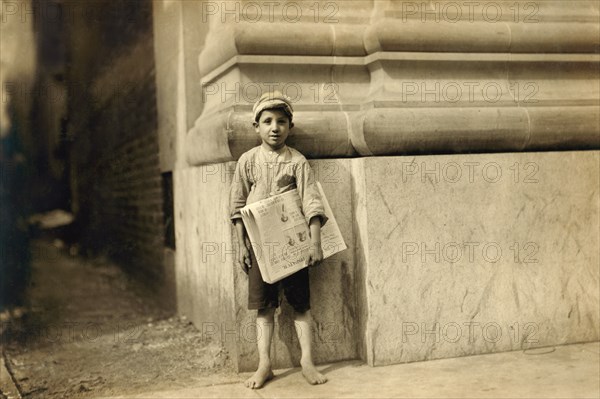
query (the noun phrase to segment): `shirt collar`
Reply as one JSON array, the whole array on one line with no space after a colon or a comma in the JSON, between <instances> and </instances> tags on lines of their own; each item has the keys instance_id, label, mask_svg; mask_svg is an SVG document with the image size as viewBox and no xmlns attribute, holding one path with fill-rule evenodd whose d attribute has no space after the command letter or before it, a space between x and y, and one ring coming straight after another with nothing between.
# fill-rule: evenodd
<instances>
[{"instance_id":1,"label":"shirt collar","mask_svg":"<svg viewBox=\"0 0 600 399\"><path fill-rule=\"evenodd\" d=\"M280 155L284 154L287 150L288 149L287 145L284 144L280 149L276 150L268 150L261 144L260 146L262 151L266 154L271 156L274 154Z\"/></svg>"}]
</instances>

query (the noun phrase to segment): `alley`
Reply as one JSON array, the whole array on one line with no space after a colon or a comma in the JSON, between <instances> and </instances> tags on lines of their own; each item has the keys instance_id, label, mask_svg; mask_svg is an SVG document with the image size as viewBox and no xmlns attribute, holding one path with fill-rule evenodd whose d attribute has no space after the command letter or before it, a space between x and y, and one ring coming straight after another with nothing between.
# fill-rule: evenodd
<instances>
[{"instance_id":1,"label":"alley","mask_svg":"<svg viewBox=\"0 0 600 399\"><path fill-rule=\"evenodd\" d=\"M175 389L190 386L196 379L217 371L228 375L227 356L218 345L204 341L193 325L186 318L172 317L164 312L148 292L130 279L116 266L101 258L89 260L69 255L65 249L56 248L60 242L36 241L32 243L32 281L28 291L29 311L22 318L2 322L3 344L7 366L23 398L47 398L88 397L152 391L169 387Z\"/></svg>"}]
</instances>

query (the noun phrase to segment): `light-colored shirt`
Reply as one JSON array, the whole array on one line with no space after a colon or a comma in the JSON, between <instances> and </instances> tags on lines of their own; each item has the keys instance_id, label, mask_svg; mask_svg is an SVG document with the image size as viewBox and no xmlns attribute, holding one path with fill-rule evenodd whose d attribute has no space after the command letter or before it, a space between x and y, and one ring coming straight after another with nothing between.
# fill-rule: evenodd
<instances>
[{"instance_id":1,"label":"light-colored shirt","mask_svg":"<svg viewBox=\"0 0 600 399\"><path fill-rule=\"evenodd\" d=\"M261 146L257 146L241 155L236 166L230 193L230 215L232 222L241 218L240 209L247 205L297 188L302 204L303 212L308 223L313 216L320 216L322 226L326 223L327 219L313 172L306 158L298 151L286 145L276 151L270 151Z\"/></svg>"}]
</instances>

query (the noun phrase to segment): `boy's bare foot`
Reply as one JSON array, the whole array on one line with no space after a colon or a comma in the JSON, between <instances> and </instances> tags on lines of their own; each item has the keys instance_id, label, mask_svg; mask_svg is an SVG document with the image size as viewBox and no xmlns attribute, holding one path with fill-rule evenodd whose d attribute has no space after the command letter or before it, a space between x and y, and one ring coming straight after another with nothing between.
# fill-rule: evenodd
<instances>
[{"instance_id":1,"label":"boy's bare foot","mask_svg":"<svg viewBox=\"0 0 600 399\"><path fill-rule=\"evenodd\" d=\"M327 378L316 369L314 365L311 363L309 364L302 364L302 373L304 377L311 385L315 385L322 384L327 382Z\"/></svg>"},{"instance_id":2,"label":"boy's bare foot","mask_svg":"<svg viewBox=\"0 0 600 399\"><path fill-rule=\"evenodd\" d=\"M259 366L258 370L250 378L246 380L244 384L247 388L254 389L260 389L264 384L266 382L275 377L269 365L264 367Z\"/></svg>"}]
</instances>

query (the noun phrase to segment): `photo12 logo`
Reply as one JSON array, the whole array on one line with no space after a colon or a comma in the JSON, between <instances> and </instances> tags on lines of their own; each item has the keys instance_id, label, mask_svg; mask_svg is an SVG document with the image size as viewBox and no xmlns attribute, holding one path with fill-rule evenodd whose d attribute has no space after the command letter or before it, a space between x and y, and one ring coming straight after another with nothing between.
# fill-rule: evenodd
<instances>
[{"instance_id":1,"label":"photo12 logo","mask_svg":"<svg viewBox=\"0 0 600 399\"><path fill-rule=\"evenodd\" d=\"M208 83L202 83L202 96L205 103L210 99L216 99L223 104L228 101L254 103L265 93L278 91L288 98L291 103L295 103L301 101L308 103L323 104L335 104L339 103L339 85L336 83L313 83L306 85L301 85L296 82L252 82L244 83L236 82L232 84L225 82L217 83L212 82Z\"/></svg>"},{"instance_id":2,"label":"photo12 logo","mask_svg":"<svg viewBox=\"0 0 600 399\"><path fill-rule=\"evenodd\" d=\"M482 340L487 343L497 343L504 339L519 344L530 344L538 342L538 338L539 324L532 322L507 324L491 321L485 323L469 321L460 323L456 322L439 323L439 322L428 323L424 322L419 323L415 322L402 322L401 327L402 343L408 343L415 342L424 343L432 341L436 343L444 342L449 343L455 343L462 342L473 343L477 341Z\"/></svg>"},{"instance_id":3,"label":"photo12 logo","mask_svg":"<svg viewBox=\"0 0 600 399\"><path fill-rule=\"evenodd\" d=\"M498 103L503 100L511 101L517 103L536 103L539 101L535 97L539 90L539 85L535 82L504 82L486 81L482 82L468 81L462 81L458 82L452 81L445 82L433 81L403 81L401 85L403 103L414 102L456 103L460 101L472 103L478 101L482 101L488 103Z\"/></svg>"},{"instance_id":4,"label":"photo12 logo","mask_svg":"<svg viewBox=\"0 0 600 399\"><path fill-rule=\"evenodd\" d=\"M95 342L104 336L108 339L112 338L115 343L122 342L128 343L141 341L145 332L142 326L129 322L118 322L112 325L90 322L74 322L66 321L64 322L51 323L43 324L41 323L29 325L26 331L20 326L15 326L11 323L2 323L0 326L0 331L3 331L2 337L3 343L13 340L17 341L30 340L54 344L59 343L63 344L81 341Z\"/></svg>"},{"instance_id":5,"label":"photo12 logo","mask_svg":"<svg viewBox=\"0 0 600 399\"><path fill-rule=\"evenodd\" d=\"M208 1L202 3L202 23L208 22L211 18L220 20L222 23L231 22L239 23L244 22L248 23L267 22L272 23L282 21L289 23L296 23L302 21L317 23L326 23L330 24L339 22L336 16L339 10L339 5L336 1L319 2L257 1Z\"/></svg>"},{"instance_id":6,"label":"photo12 logo","mask_svg":"<svg viewBox=\"0 0 600 399\"><path fill-rule=\"evenodd\" d=\"M460 21L467 21L471 23L478 21L484 21L490 23L497 23L501 21L520 23L539 23L540 21L538 14L540 8L537 2L524 2L464 1L403 1L401 7L401 14L402 22L412 21L431 22L441 22L456 23Z\"/></svg>"},{"instance_id":7,"label":"photo12 logo","mask_svg":"<svg viewBox=\"0 0 600 399\"><path fill-rule=\"evenodd\" d=\"M516 184L521 183L528 184L539 183L538 174L540 168L538 164L534 162L524 162L526 163L514 162L509 165L503 165L493 161L484 163L476 161L457 162L453 161L443 162L428 162L424 161L420 162L410 161L412 162L403 162L401 173L403 183L418 181L424 184L437 184L442 183L446 184L469 183L500 183L504 181L509 181Z\"/></svg>"},{"instance_id":8,"label":"photo12 logo","mask_svg":"<svg viewBox=\"0 0 600 399\"><path fill-rule=\"evenodd\" d=\"M235 175L236 163L224 163L222 164L211 164L202 166L200 172L201 177L199 181L203 184L212 184L216 182L222 183L226 183L230 181L237 182L241 177ZM324 184L336 184L342 181L342 171L338 162L330 160L321 160L312 166L312 170L316 180ZM261 180L269 178L266 171L271 162L266 162L263 164L252 162L248 162L246 166L248 175L251 176L255 183ZM283 166L284 170L292 170L298 165L291 161L289 164Z\"/></svg>"},{"instance_id":9,"label":"photo12 logo","mask_svg":"<svg viewBox=\"0 0 600 399\"><path fill-rule=\"evenodd\" d=\"M448 263L452 264L460 262L473 264L474 263L497 263L502 259L503 255L510 261L519 264L540 263L537 258L540 248L539 244L532 242L521 243L515 242L504 246L496 242L469 242L449 242L445 243L437 242L432 243L420 242L402 242L401 246L403 263L414 262L420 260L422 264L439 263Z\"/></svg>"},{"instance_id":10,"label":"photo12 logo","mask_svg":"<svg viewBox=\"0 0 600 399\"><path fill-rule=\"evenodd\" d=\"M17 21L21 23L46 23L55 24L72 23L79 20L89 23L95 23L105 21L116 21L114 20L134 22L140 10L139 5L134 1L115 2L109 7L105 7L102 2L73 0L69 1L23 0L11 1L0 1L1 6L0 13L2 23Z\"/></svg>"},{"instance_id":11,"label":"photo12 logo","mask_svg":"<svg viewBox=\"0 0 600 399\"><path fill-rule=\"evenodd\" d=\"M265 333L260 325L255 322L238 323L218 322L202 322L199 327L202 341L239 342L247 342L256 344L261 337ZM340 343L344 338L343 330L336 321L323 321L319 322L315 321L315 329L312 330L312 342L316 343L327 344ZM287 343L303 332L298 332L292 323L279 324L275 321L275 327L278 337Z\"/></svg>"},{"instance_id":12,"label":"photo12 logo","mask_svg":"<svg viewBox=\"0 0 600 399\"><path fill-rule=\"evenodd\" d=\"M101 102L101 99L109 99L118 100L124 103L131 104L137 103L137 99L131 94L135 92L136 84L132 82L122 82L105 84L92 90L87 83L73 81L65 84L39 83L32 85L21 82L7 81L2 83L2 93L1 100L4 105L10 101L26 99L39 99L49 103L61 104L69 100L76 102L84 101L95 106Z\"/></svg>"}]
</instances>

